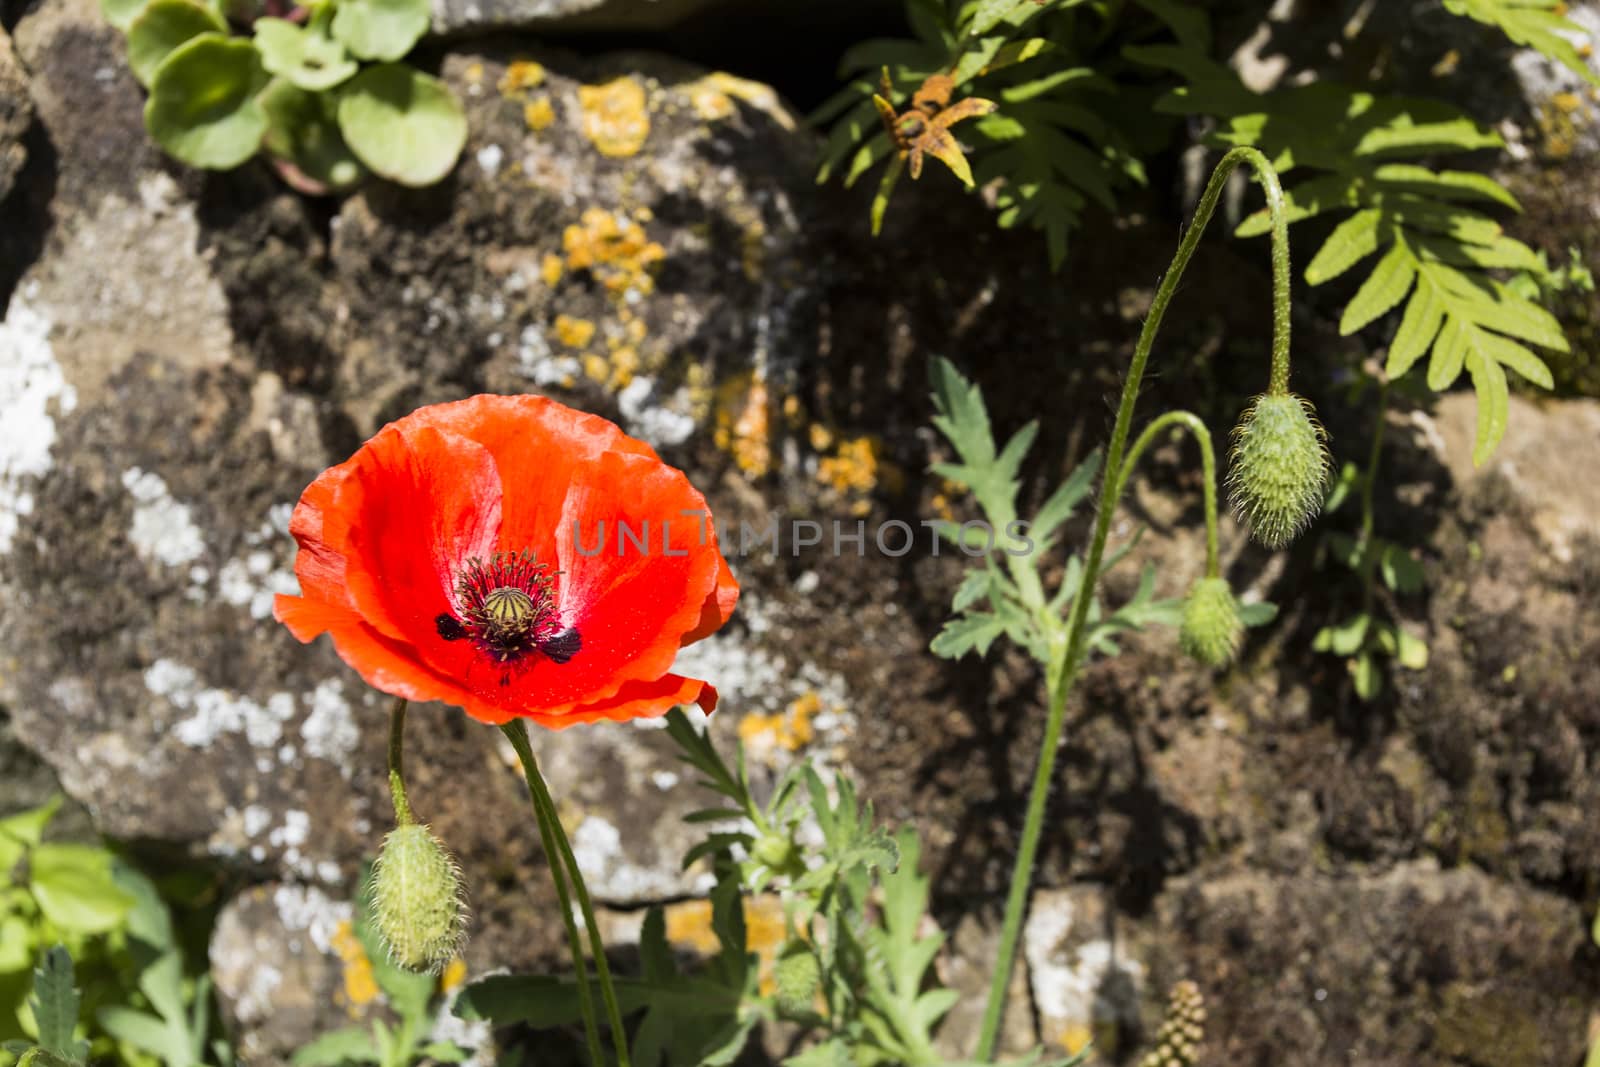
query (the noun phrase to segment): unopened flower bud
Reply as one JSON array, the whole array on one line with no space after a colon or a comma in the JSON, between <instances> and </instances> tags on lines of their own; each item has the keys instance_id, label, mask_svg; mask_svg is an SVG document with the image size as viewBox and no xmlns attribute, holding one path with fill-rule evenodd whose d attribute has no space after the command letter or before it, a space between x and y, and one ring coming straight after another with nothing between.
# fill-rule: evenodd
<instances>
[{"instance_id":1,"label":"unopened flower bud","mask_svg":"<svg viewBox=\"0 0 1600 1067\"><path fill-rule=\"evenodd\" d=\"M407 824L394 829L385 840L373 868L371 894L373 924L394 963L413 971L436 973L458 952L465 930L465 912L459 868L444 847L424 824Z\"/></svg>"},{"instance_id":2,"label":"unopened flower bud","mask_svg":"<svg viewBox=\"0 0 1600 1067\"><path fill-rule=\"evenodd\" d=\"M799 852L788 834L775 832L762 833L753 846L751 854L754 859L776 873L792 875L802 873L804 869L800 862Z\"/></svg>"},{"instance_id":3,"label":"unopened flower bud","mask_svg":"<svg viewBox=\"0 0 1600 1067\"><path fill-rule=\"evenodd\" d=\"M1226 666L1237 653L1243 637L1244 625L1240 616L1237 602L1225 578L1202 578L1194 583L1185 602L1178 636L1180 648L1189 656L1214 669Z\"/></svg>"},{"instance_id":4,"label":"unopened flower bud","mask_svg":"<svg viewBox=\"0 0 1600 1067\"><path fill-rule=\"evenodd\" d=\"M776 1002L781 1012L788 1015L802 1015L816 1010L816 996L820 988L821 978L820 966L813 950L802 942L791 942L780 954L775 965Z\"/></svg>"},{"instance_id":5,"label":"unopened flower bud","mask_svg":"<svg viewBox=\"0 0 1600 1067\"><path fill-rule=\"evenodd\" d=\"M1298 396L1288 394L1258 396L1232 433L1235 441L1228 484L1236 512L1248 522L1256 539L1268 548L1277 549L1286 546L1320 510L1330 466L1325 442L1326 432L1315 419L1311 404Z\"/></svg>"}]
</instances>

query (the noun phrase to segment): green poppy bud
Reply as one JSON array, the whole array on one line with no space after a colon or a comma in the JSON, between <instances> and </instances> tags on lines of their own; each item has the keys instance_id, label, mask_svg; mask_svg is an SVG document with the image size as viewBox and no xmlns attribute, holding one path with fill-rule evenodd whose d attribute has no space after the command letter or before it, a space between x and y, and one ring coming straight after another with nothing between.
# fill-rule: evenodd
<instances>
[{"instance_id":1,"label":"green poppy bud","mask_svg":"<svg viewBox=\"0 0 1600 1067\"><path fill-rule=\"evenodd\" d=\"M1234 658L1242 641L1244 628L1235 598L1227 581L1221 578L1204 578L1195 582L1185 600L1179 634L1179 645L1186 654L1212 668L1223 668Z\"/></svg>"},{"instance_id":2,"label":"green poppy bud","mask_svg":"<svg viewBox=\"0 0 1600 1067\"><path fill-rule=\"evenodd\" d=\"M1235 511L1249 524L1256 539L1268 548L1279 549L1290 542L1321 509L1330 464L1325 431L1316 420L1310 404L1298 396L1288 394L1258 396L1232 433L1235 441L1228 483Z\"/></svg>"},{"instance_id":3,"label":"green poppy bud","mask_svg":"<svg viewBox=\"0 0 1600 1067\"><path fill-rule=\"evenodd\" d=\"M457 953L465 932L465 912L460 871L446 849L423 824L408 824L397 828L387 836L373 868L371 890L373 924L394 963L412 971L436 973Z\"/></svg>"},{"instance_id":4,"label":"green poppy bud","mask_svg":"<svg viewBox=\"0 0 1600 1067\"><path fill-rule=\"evenodd\" d=\"M799 853L789 835L781 832L766 832L759 837L752 848L751 854L753 858L777 874L794 876L804 873L805 869Z\"/></svg>"},{"instance_id":5,"label":"green poppy bud","mask_svg":"<svg viewBox=\"0 0 1600 1067\"><path fill-rule=\"evenodd\" d=\"M790 942L779 955L775 967L776 1002L781 1012L787 1015L803 1015L816 1012L816 997L821 981L820 965L814 952L808 945L800 942Z\"/></svg>"}]
</instances>

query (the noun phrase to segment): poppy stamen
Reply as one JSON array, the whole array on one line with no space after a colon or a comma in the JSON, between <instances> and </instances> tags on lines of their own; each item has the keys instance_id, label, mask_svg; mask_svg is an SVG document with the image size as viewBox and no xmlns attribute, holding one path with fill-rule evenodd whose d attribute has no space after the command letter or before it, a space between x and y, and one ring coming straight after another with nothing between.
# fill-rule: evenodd
<instances>
[{"instance_id":1,"label":"poppy stamen","mask_svg":"<svg viewBox=\"0 0 1600 1067\"><path fill-rule=\"evenodd\" d=\"M497 664L510 666L537 650L556 663L566 663L578 650L577 632L560 621L555 592L555 576L529 549L516 553L499 553L487 561L475 558L467 561L458 575L455 592L460 615L441 615L436 621L440 636L449 641L465 635Z\"/></svg>"}]
</instances>

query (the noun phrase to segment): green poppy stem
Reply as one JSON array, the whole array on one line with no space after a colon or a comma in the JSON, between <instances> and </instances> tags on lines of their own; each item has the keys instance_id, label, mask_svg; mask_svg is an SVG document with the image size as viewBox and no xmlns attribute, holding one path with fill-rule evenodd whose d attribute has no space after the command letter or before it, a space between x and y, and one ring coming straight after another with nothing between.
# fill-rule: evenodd
<instances>
[{"instance_id":1,"label":"green poppy stem","mask_svg":"<svg viewBox=\"0 0 1600 1067\"><path fill-rule=\"evenodd\" d=\"M388 778L397 826L409 826L414 820L408 801L402 774L404 721L407 708L407 699L397 697L391 707L388 747Z\"/></svg>"},{"instance_id":2,"label":"green poppy stem","mask_svg":"<svg viewBox=\"0 0 1600 1067\"><path fill-rule=\"evenodd\" d=\"M1216 466L1212 437L1204 422L1192 412L1179 410L1164 413L1146 427L1129 450L1121 471L1121 481L1112 496L1113 507L1120 502L1128 480L1146 449L1155 442L1161 433L1175 425L1185 428L1192 434L1200 448L1203 478L1203 497L1206 538L1206 578L1220 578Z\"/></svg>"},{"instance_id":3,"label":"green poppy stem","mask_svg":"<svg viewBox=\"0 0 1600 1067\"><path fill-rule=\"evenodd\" d=\"M501 727L519 758L538 822L543 846L556 887L578 980L580 1008L584 1019L591 1057L596 1067L604 1064L581 941L573 915L572 898L575 894L588 935L603 1002L613 1036L619 1067L630 1067L628 1043L592 903L569 842L561 825L555 804L532 751L525 726L520 719L514 719ZM573 893L569 893L563 870L570 875Z\"/></svg>"},{"instance_id":4,"label":"green poppy stem","mask_svg":"<svg viewBox=\"0 0 1600 1067\"><path fill-rule=\"evenodd\" d=\"M1124 459L1134 409L1154 339L1183 274L1214 211L1229 175L1242 163L1249 163L1266 191L1273 232L1273 346L1270 393L1287 393L1289 366L1289 256L1286 215L1280 183L1268 159L1254 148L1242 147L1231 149L1216 166L1169 268L1158 287L1127 372L1107 454L1096 522L1080 586L1067 626L1065 650L1048 669L1048 715L1006 903L999 945L975 1058L986 1063L993 1058L1030 887L1051 779L1061 740L1067 700L1082 662L1087 632L1087 615L1099 577L1116 501L1124 482ZM1045 619L1059 634L1059 622Z\"/></svg>"}]
</instances>

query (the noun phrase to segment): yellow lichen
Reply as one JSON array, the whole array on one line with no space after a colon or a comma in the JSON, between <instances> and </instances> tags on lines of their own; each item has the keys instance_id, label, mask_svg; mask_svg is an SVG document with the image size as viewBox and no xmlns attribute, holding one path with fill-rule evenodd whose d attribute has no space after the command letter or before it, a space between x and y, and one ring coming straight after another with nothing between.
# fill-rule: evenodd
<instances>
[{"instance_id":1,"label":"yellow lichen","mask_svg":"<svg viewBox=\"0 0 1600 1067\"><path fill-rule=\"evenodd\" d=\"M524 105L524 120L528 128L536 132L540 132L548 128L554 123L556 116L553 106L548 97L542 96Z\"/></svg>"},{"instance_id":2,"label":"yellow lichen","mask_svg":"<svg viewBox=\"0 0 1600 1067\"><path fill-rule=\"evenodd\" d=\"M1081 1022L1068 1024L1057 1037L1057 1043L1066 1051L1069 1056L1076 1056L1088 1046L1094 1037L1093 1028Z\"/></svg>"},{"instance_id":3,"label":"yellow lichen","mask_svg":"<svg viewBox=\"0 0 1600 1067\"><path fill-rule=\"evenodd\" d=\"M1551 97L1552 104L1559 110L1567 114L1572 114L1584 106L1582 99L1578 94L1571 92L1560 92Z\"/></svg>"},{"instance_id":4,"label":"yellow lichen","mask_svg":"<svg viewBox=\"0 0 1600 1067\"><path fill-rule=\"evenodd\" d=\"M564 274L564 262L561 257L552 253L547 253L542 257L541 268L541 277L546 286L553 288L558 284Z\"/></svg>"},{"instance_id":5,"label":"yellow lichen","mask_svg":"<svg viewBox=\"0 0 1600 1067\"><path fill-rule=\"evenodd\" d=\"M559 314L554 321L553 327L557 338L562 344L575 349L585 348L593 338L596 328L595 324L590 320Z\"/></svg>"},{"instance_id":6,"label":"yellow lichen","mask_svg":"<svg viewBox=\"0 0 1600 1067\"><path fill-rule=\"evenodd\" d=\"M331 939L331 944L342 963L343 995L352 1016L359 1014L358 1009L370 1004L377 999L379 992L371 963L349 920L345 920L338 925Z\"/></svg>"},{"instance_id":7,"label":"yellow lichen","mask_svg":"<svg viewBox=\"0 0 1600 1067\"><path fill-rule=\"evenodd\" d=\"M743 903L747 948L758 955L761 993L769 996L773 989L773 972L777 954L787 938L781 899L769 894L745 899ZM711 955L718 950L719 942L712 925L712 908L709 901L698 900L671 904L664 908L665 935L668 942L675 947L704 955Z\"/></svg>"},{"instance_id":8,"label":"yellow lichen","mask_svg":"<svg viewBox=\"0 0 1600 1067\"><path fill-rule=\"evenodd\" d=\"M473 61L467 68L465 72L465 78L471 84L476 85L482 81L485 71L484 66L481 62Z\"/></svg>"},{"instance_id":9,"label":"yellow lichen","mask_svg":"<svg viewBox=\"0 0 1600 1067\"><path fill-rule=\"evenodd\" d=\"M585 375L596 383L604 385L609 381L611 372L609 363L604 356L590 353L582 356L582 362Z\"/></svg>"},{"instance_id":10,"label":"yellow lichen","mask_svg":"<svg viewBox=\"0 0 1600 1067\"><path fill-rule=\"evenodd\" d=\"M815 735L812 719L823 709L820 697L813 691L809 691L789 705L784 712L772 715L749 714L739 722L738 731L741 739L747 747L757 749L770 745L792 753L811 743Z\"/></svg>"},{"instance_id":11,"label":"yellow lichen","mask_svg":"<svg viewBox=\"0 0 1600 1067\"><path fill-rule=\"evenodd\" d=\"M761 477L771 470L771 423L767 383L750 373L731 377L718 391L715 406L716 412L714 442L718 448L730 454L741 472L752 478Z\"/></svg>"},{"instance_id":12,"label":"yellow lichen","mask_svg":"<svg viewBox=\"0 0 1600 1067\"><path fill-rule=\"evenodd\" d=\"M818 464L817 477L820 482L842 496L852 498L851 509L853 514L864 515L870 511L870 501L866 498L885 481L892 489L900 482L899 471L881 459L882 443L872 435L839 440L833 455L825 457Z\"/></svg>"},{"instance_id":13,"label":"yellow lichen","mask_svg":"<svg viewBox=\"0 0 1600 1067\"><path fill-rule=\"evenodd\" d=\"M519 60L510 64L505 74L499 83L499 91L506 96L516 96L537 88L544 83L546 76L545 68L537 61Z\"/></svg>"},{"instance_id":14,"label":"yellow lichen","mask_svg":"<svg viewBox=\"0 0 1600 1067\"><path fill-rule=\"evenodd\" d=\"M582 131L602 155L615 158L632 157L643 147L650 131L650 124L645 87L631 76L623 76L599 86L580 86L578 90Z\"/></svg>"},{"instance_id":15,"label":"yellow lichen","mask_svg":"<svg viewBox=\"0 0 1600 1067\"><path fill-rule=\"evenodd\" d=\"M734 113L733 100L737 99L766 114L783 129L792 131L798 128L797 122L784 106L776 91L768 85L723 72L714 72L684 86L697 115L707 121L716 121L729 117Z\"/></svg>"},{"instance_id":16,"label":"yellow lichen","mask_svg":"<svg viewBox=\"0 0 1600 1067\"><path fill-rule=\"evenodd\" d=\"M650 240L640 224L599 208L584 210L580 223L567 226L562 237L568 268L574 270L589 269L610 292L622 295L631 289L648 296L655 290L653 272L665 256L665 249L658 243Z\"/></svg>"},{"instance_id":17,"label":"yellow lichen","mask_svg":"<svg viewBox=\"0 0 1600 1067\"><path fill-rule=\"evenodd\" d=\"M465 961L458 957L450 961L443 970L439 979L439 989L441 993L448 993L462 984L465 980L467 973Z\"/></svg>"}]
</instances>

